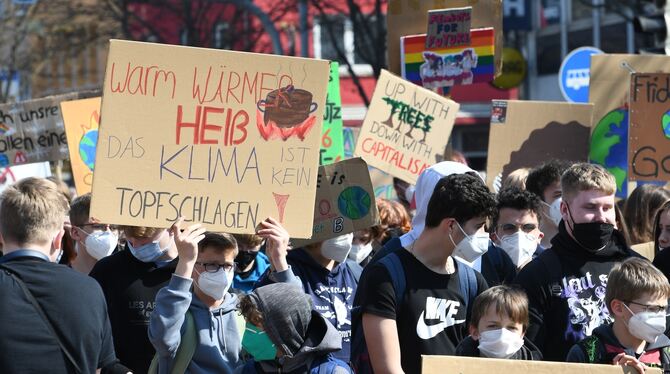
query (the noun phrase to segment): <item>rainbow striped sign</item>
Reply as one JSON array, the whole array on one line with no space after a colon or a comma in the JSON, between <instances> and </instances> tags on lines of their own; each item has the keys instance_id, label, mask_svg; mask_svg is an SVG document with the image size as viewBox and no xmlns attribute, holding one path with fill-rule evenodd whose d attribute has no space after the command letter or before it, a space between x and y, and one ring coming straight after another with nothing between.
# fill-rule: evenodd
<instances>
[{"instance_id":1,"label":"rainbow striped sign","mask_svg":"<svg viewBox=\"0 0 670 374\"><path fill-rule=\"evenodd\" d=\"M447 48L441 47L427 49L425 46L426 34L401 37L401 74L404 79L423 87L431 89L491 81L494 77L494 28L483 28L479 29L471 29L471 45Z\"/></svg>"}]
</instances>

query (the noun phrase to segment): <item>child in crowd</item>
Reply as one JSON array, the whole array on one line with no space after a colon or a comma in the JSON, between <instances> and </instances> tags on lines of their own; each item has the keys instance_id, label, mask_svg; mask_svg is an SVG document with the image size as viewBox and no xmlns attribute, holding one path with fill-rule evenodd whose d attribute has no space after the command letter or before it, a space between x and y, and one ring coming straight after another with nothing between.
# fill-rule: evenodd
<instances>
[{"instance_id":1,"label":"child in crowd","mask_svg":"<svg viewBox=\"0 0 670 374\"><path fill-rule=\"evenodd\" d=\"M236 373L250 374L257 373L278 373L297 374L316 372L326 374L346 374L351 372L347 364L332 355L341 349L342 341L340 334L330 322L319 313L314 310L312 300L299 285L288 283L275 283L255 289L252 293L241 297L239 309L247 322L241 345L254 359L247 361Z\"/></svg>"},{"instance_id":2,"label":"child in crowd","mask_svg":"<svg viewBox=\"0 0 670 374\"><path fill-rule=\"evenodd\" d=\"M605 300L610 313L614 318L614 322L596 328L591 336L574 345L567 355L567 362L610 364L635 367L641 374L648 367L658 367L667 368L670 363L670 339L664 335L666 324L666 314L670 292L670 285L667 278L646 260L637 258L630 258L615 266L609 274Z\"/></svg>"},{"instance_id":3,"label":"child in crowd","mask_svg":"<svg viewBox=\"0 0 670 374\"><path fill-rule=\"evenodd\" d=\"M476 298L473 305L471 322L469 328L471 334L456 347L456 355L461 356L509 359L528 360L542 360L542 355L532 342L524 338L529 322L528 300L523 290L507 286L501 285L486 290Z\"/></svg>"}]
</instances>

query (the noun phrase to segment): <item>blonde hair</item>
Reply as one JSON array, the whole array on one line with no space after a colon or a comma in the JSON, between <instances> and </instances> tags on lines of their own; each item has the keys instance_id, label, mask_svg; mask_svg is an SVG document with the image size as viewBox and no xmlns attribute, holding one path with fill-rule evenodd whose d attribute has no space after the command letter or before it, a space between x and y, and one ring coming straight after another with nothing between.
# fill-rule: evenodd
<instances>
[{"instance_id":1,"label":"blonde hair","mask_svg":"<svg viewBox=\"0 0 670 374\"><path fill-rule=\"evenodd\" d=\"M140 238L151 238L156 234L165 229L161 228L148 227L138 226L120 226L119 228L125 235L125 237Z\"/></svg>"},{"instance_id":2,"label":"blonde hair","mask_svg":"<svg viewBox=\"0 0 670 374\"><path fill-rule=\"evenodd\" d=\"M6 188L0 197L0 231L5 239L19 245L32 244L44 244L53 239L51 235L56 231L63 228L69 208L67 200L59 190L56 184L45 179L30 177L22 180Z\"/></svg>"},{"instance_id":3,"label":"blonde hair","mask_svg":"<svg viewBox=\"0 0 670 374\"><path fill-rule=\"evenodd\" d=\"M609 274L607 284L605 300L608 308L610 307L612 300L616 299L625 302L629 302L645 294L665 299L670 298L670 285L666 276L646 259L634 258L629 258L624 261L615 265Z\"/></svg>"},{"instance_id":4,"label":"blonde hair","mask_svg":"<svg viewBox=\"0 0 670 374\"><path fill-rule=\"evenodd\" d=\"M530 168L520 168L511 172L505 179L502 184L501 190L506 189L512 187L516 187L521 190L526 190L526 181L530 172Z\"/></svg>"},{"instance_id":5,"label":"blonde hair","mask_svg":"<svg viewBox=\"0 0 670 374\"><path fill-rule=\"evenodd\" d=\"M562 195L564 200L571 200L575 198L580 191L596 190L612 196L617 190L615 177L603 167L597 164L581 163L577 163L568 168L563 174L561 178Z\"/></svg>"}]
</instances>

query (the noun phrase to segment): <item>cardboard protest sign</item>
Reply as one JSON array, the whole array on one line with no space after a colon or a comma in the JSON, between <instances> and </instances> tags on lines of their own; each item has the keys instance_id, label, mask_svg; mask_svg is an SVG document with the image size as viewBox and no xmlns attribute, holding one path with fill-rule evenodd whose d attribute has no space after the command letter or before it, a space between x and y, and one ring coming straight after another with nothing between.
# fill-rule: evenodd
<instances>
[{"instance_id":1,"label":"cardboard protest sign","mask_svg":"<svg viewBox=\"0 0 670 374\"><path fill-rule=\"evenodd\" d=\"M645 73L637 73L631 75L630 98L630 117L628 159L629 180L636 181L670 181L670 74L664 73L649 74Z\"/></svg>"},{"instance_id":2,"label":"cardboard protest sign","mask_svg":"<svg viewBox=\"0 0 670 374\"><path fill-rule=\"evenodd\" d=\"M376 198L396 199L396 194L393 185L393 177L386 173L376 168L369 166L368 168L370 176L375 193ZM343 136L344 134L344 149L346 158L352 158L353 156L356 142L360 133L360 128L348 127L344 127Z\"/></svg>"},{"instance_id":3,"label":"cardboard protest sign","mask_svg":"<svg viewBox=\"0 0 670 374\"><path fill-rule=\"evenodd\" d=\"M459 108L458 104L431 91L410 83L382 69L356 145L354 155L363 157L368 164L415 185L419 174L434 163L441 161L442 155L449 138Z\"/></svg>"},{"instance_id":4,"label":"cardboard protest sign","mask_svg":"<svg viewBox=\"0 0 670 374\"><path fill-rule=\"evenodd\" d=\"M636 72L645 73L670 73L670 56L660 55L599 54L591 56L589 101L594 104L594 125L592 131L589 157L590 161L602 165L615 176L617 183L617 196L625 199L632 190L628 185L628 143L629 113L630 69L622 67L623 62Z\"/></svg>"},{"instance_id":5,"label":"cardboard protest sign","mask_svg":"<svg viewBox=\"0 0 670 374\"><path fill-rule=\"evenodd\" d=\"M493 187L497 177L501 183L511 171L524 167L534 167L553 158L585 162L588 156L590 127L592 122L593 104L576 104L560 102L520 101L512 100L508 101L494 100L492 104L492 112L489 139L486 176L488 186Z\"/></svg>"},{"instance_id":6,"label":"cardboard protest sign","mask_svg":"<svg viewBox=\"0 0 670 374\"><path fill-rule=\"evenodd\" d=\"M374 193L367 165L361 158L354 158L319 167L314 214L314 221L311 239L295 241L294 245L301 246L321 241L367 228L379 224L379 214L376 206Z\"/></svg>"},{"instance_id":7,"label":"cardboard protest sign","mask_svg":"<svg viewBox=\"0 0 670 374\"><path fill-rule=\"evenodd\" d=\"M61 102L60 106L62 112L69 149L70 160L76 189L78 195L82 195L91 191L93 180L93 172L95 164L95 155L99 130L101 97Z\"/></svg>"},{"instance_id":8,"label":"cardboard protest sign","mask_svg":"<svg viewBox=\"0 0 670 374\"><path fill-rule=\"evenodd\" d=\"M338 62L330 62L330 71L328 87L321 142L320 164L324 165L339 161L344 159L343 130L342 111L340 91L339 66Z\"/></svg>"},{"instance_id":9,"label":"cardboard protest sign","mask_svg":"<svg viewBox=\"0 0 670 374\"><path fill-rule=\"evenodd\" d=\"M40 99L0 105L0 167L46 161L55 161L68 158L68 146L59 105L61 101L74 99L78 94L67 94L65 95L53 96Z\"/></svg>"},{"instance_id":10,"label":"cardboard protest sign","mask_svg":"<svg viewBox=\"0 0 670 374\"><path fill-rule=\"evenodd\" d=\"M454 356L434 356L422 355L422 374L441 374L445 372L445 367L449 373L470 374L489 374L494 372L548 374L567 373L612 374L636 374L637 372L635 368L627 366L611 365L566 363L558 362L513 360L507 359L499 359L464 357ZM654 374L661 374L662 370L658 368L647 368L645 373Z\"/></svg>"},{"instance_id":11,"label":"cardboard protest sign","mask_svg":"<svg viewBox=\"0 0 670 374\"><path fill-rule=\"evenodd\" d=\"M387 14L387 38L389 70L396 74L401 75L400 52L400 38L404 36L421 34L425 33L428 21L428 11L436 9L467 7L472 7L471 18L471 28L485 28L492 27L495 31L495 56L494 63L496 76L500 73L502 68L503 28L502 0L426 0L422 1L410 0L389 0Z\"/></svg>"},{"instance_id":12,"label":"cardboard protest sign","mask_svg":"<svg viewBox=\"0 0 670 374\"><path fill-rule=\"evenodd\" d=\"M492 81L494 77L494 31L491 27L486 29L473 29L471 43L466 46L425 48L426 34L401 37L401 77L417 85L432 89Z\"/></svg>"},{"instance_id":13,"label":"cardboard protest sign","mask_svg":"<svg viewBox=\"0 0 670 374\"><path fill-rule=\"evenodd\" d=\"M113 40L110 44L103 94L100 132L96 155L91 215L107 223L159 227L168 227L181 215L188 222L202 222L209 230L235 233L253 233L257 225L268 216L279 219L293 237L305 238L311 235L322 122L328 82L328 61L320 60Z\"/></svg>"},{"instance_id":14,"label":"cardboard protest sign","mask_svg":"<svg viewBox=\"0 0 670 374\"><path fill-rule=\"evenodd\" d=\"M466 45L470 45L470 26L472 7L464 7L460 8L430 10L428 13L428 26L425 45L427 49L438 47L453 47Z\"/></svg>"}]
</instances>

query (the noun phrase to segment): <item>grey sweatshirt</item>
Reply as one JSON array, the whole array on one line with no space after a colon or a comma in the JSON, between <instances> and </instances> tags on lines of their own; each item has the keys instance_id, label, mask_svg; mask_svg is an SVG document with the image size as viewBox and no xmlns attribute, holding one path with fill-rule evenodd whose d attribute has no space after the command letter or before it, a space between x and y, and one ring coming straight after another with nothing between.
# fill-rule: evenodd
<instances>
[{"instance_id":1,"label":"grey sweatshirt","mask_svg":"<svg viewBox=\"0 0 670 374\"><path fill-rule=\"evenodd\" d=\"M205 373L233 373L234 369L242 363L239 358L241 347L241 339L235 317L237 301L237 296L229 293L225 295L223 303L217 308L211 310L196 297L191 292L192 279L178 276L173 274L168 286L161 289L156 296L156 305L150 320L149 331L149 338L159 355L159 374L169 373L172 368L172 363L181 341L181 337L185 327L184 323L186 311L190 309L194 319L198 344L186 373L196 374Z\"/></svg>"}]
</instances>

